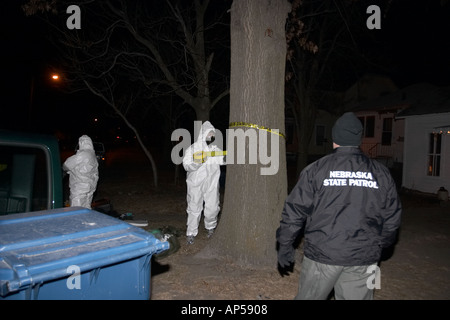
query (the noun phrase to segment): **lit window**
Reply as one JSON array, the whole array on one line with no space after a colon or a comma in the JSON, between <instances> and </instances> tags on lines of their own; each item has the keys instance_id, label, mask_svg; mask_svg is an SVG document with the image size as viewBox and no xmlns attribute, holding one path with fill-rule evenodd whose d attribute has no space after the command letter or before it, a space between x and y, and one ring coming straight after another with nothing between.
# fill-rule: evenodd
<instances>
[{"instance_id":1,"label":"lit window","mask_svg":"<svg viewBox=\"0 0 450 320\"><path fill-rule=\"evenodd\" d=\"M434 133L430 133L429 137L429 141L427 171L427 175L430 176L439 176L440 174L441 147L442 138L442 134Z\"/></svg>"}]
</instances>

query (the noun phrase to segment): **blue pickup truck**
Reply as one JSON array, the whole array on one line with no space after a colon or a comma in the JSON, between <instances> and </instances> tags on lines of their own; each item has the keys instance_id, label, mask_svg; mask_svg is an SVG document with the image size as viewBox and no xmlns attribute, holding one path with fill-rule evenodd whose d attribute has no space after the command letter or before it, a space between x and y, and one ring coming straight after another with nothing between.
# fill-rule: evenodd
<instances>
[{"instance_id":1,"label":"blue pickup truck","mask_svg":"<svg viewBox=\"0 0 450 320\"><path fill-rule=\"evenodd\" d=\"M58 141L54 136L31 133L27 133L4 131L0 130L0 215L33 211L53 209L63 207L63 192L62 173Z\"/></svg>"}]
</instances>

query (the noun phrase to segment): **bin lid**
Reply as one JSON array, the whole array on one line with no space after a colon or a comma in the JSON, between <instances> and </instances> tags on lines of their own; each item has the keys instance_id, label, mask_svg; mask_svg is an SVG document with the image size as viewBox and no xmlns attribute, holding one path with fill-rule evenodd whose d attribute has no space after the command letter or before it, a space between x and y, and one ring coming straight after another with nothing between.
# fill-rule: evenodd
<instances>
[{"instance_id":1,"label":"bin lid","mask_svg":"<svg viewBox=\"0 0 450 320\"><path fill-rule=\"evenodd\" d=\"M83 272L143 256L158 253L169 249L169 243L158 240L151 233L116 218L111 217L96 211L79 207L71 207L3 216L0 216L0 297L26 287L69 276L67 268L75 264Z\"/></svg>"}]
</instances>

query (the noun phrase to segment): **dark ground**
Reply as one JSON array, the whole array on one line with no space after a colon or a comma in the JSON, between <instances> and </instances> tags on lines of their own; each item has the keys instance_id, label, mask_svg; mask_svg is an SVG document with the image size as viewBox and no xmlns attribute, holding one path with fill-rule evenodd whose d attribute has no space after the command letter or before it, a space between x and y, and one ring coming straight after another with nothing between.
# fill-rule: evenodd
<instances>
[{"instance_id":1,"label":"dark ground","mask_svg":"<svg viewBox=\"0 0 450 320\"><path fill-rule=\"evenodd\" d=\"M293 273L287 277L281 277L276 268L242 268L229 261L199 258L195 255L207 244L206 232L201 228L194 245L186 245L184 236L186 219L186 190L183 174L176 185L174 170L159 173L159 187L156 191L152 185L152 175L150 166L140 150L135 148L123 148L107 152L107 162L105 167L101 169L96 198L108 198L118 213L132 213L135 220L144 218L149 224L145 229L149 231L170 225L182 235L178 238L180 247L178 251L166 257L156 258L152 267L152 300L201 300L205 299L246 300L291 300L296 294L302 254L301 246L297 253L297 261ZM394 250L388 258L380 263L381 277L381 289L376 289L375 300L450 300L450 204L443 206L436 198L414 193L402 193L401 197L404 210L399 238Z\"/></svg>"}]
</instances>

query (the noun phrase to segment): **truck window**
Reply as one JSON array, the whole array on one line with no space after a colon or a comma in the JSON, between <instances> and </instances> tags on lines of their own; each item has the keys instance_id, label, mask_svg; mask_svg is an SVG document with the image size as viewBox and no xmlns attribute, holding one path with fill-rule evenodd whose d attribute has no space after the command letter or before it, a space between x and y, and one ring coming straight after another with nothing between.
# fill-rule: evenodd
<instances>
[{"instance_id":1,"label":"truck window","mask_svg":"<svg viewBox=\"0 0 450 320\"><path fill-rule=\"evenodd\" d=\"M32 146L25 146L21 145L15 146L0 144L0 215L50 209L49 173L49 162L44 149Z\"/></svg>"}]
</instances>

